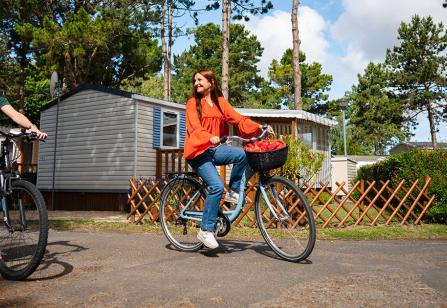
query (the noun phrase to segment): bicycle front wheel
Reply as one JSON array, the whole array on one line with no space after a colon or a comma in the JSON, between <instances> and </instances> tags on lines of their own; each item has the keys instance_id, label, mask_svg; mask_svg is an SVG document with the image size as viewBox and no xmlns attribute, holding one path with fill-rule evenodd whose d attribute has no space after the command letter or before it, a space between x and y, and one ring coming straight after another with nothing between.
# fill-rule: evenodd
<instances>
[{"instance_id":1,"label":"bicycle front wheel","mask_svg":"<svg viewBox=\"0 0 447 308\"><path fill-rule=\"evenodd\" d=\"M199 221L191 219L190 218L201 218L201 216L196 215L192 212L201 212L203 208L205 193L200 184L192 178L184 177L180 177L170 181L165 189L161 198L160 215L160 221L164 234L172 245L178 249L184 251L197 251L201 249L203 245L197 238L200 225ZM180 215L182 210L187 210L186 214L189 218L183 218Z\"/></svg>"},{"instance_id":2,"label":"bicycle front wheel","mask_svg":"<svg viewBox=\"0 0 447 308\"><path fill-rule=\"evenodd\" d=\"M47 212L44 200L40 192L32 183L22 180L13 180L11 186L11 193L5 196L5 205L8 209L10 228L7 228L5 225L0 228L0 273L5 279L12 280L23 280L33 273L39 265L44 255L46 247L48 235L48 221Z\"/></svg>"},{"instance_id":3,"label":"bicycle front wheel","mask_svg":"<svg viewBox=\"0 0 447 308\"><path fill-rule=\"evenodd\" d=\"M255 212L257 223L263 237L267 243L278 256L288 261L297 262L304 260L310 255L314 247L316 238L316 230L314 216L306 198L300 189L292 182L282 177L275 176L267 180L263 186L265 191L265 196L259 188L255 199Z\"/></svg>"}]
</instances>

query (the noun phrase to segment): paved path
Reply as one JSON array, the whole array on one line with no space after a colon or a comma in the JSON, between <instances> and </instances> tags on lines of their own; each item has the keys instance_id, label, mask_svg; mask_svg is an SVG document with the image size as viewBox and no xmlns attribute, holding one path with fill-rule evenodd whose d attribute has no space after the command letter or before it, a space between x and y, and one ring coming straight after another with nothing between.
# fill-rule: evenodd
<instances>
[{"instance_id":1,"label":"paved path","mask_svg":"<svg viewBox=\"0 0 447 308\"><path fill-rule=\"evenodd\" d=\"M170 249L162 235L100 232L62 231L51 230L45 262L28 282L11 282L0 279L0 307L74 307L179 307L244 307L252 305L259 307L447 307L447 240L393 241L318 241L309 263L295 264L277 259L263 242L223 240L217 252L183 253Z\"/></svg>"}]
</instances>

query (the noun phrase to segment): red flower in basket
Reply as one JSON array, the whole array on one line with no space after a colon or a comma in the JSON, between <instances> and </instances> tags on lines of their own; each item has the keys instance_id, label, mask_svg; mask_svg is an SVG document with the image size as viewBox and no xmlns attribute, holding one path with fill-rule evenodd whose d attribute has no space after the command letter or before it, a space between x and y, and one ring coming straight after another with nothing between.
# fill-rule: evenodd
<instances>
[{"instance_id":1,"label":"red flower in basket","mask_svg":"<svg viewBox=\"0 0 447 308\"><path fill-rule=\"evenodd\" d=\"M250 152L262 152L276 150L284 148L286 145L283 141L276 139L274 140L265 140L259 141L245 145L245 151Z\"/></svg>"}]
</instances>

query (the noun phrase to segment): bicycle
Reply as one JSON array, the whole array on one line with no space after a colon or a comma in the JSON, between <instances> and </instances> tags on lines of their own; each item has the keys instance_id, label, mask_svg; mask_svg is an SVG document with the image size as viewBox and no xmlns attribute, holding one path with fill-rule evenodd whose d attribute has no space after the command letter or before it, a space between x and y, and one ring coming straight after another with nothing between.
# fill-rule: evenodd
<instances>
[{"instance_id":1,"label":"bicycle","mask_svg":"<svg viewBox=\"0 0 447 308\"><path fill-rule=\"evenodd\" d=\"M36 133L30 133L23 130L12 130L7 133L0 131L0 135L5 136L1 146L0 167L0 195L3 219L3 227L0 227L0 274L4 279L13 280L23 280L32 274L38 267L44 255L46 249L48 234L48 218L45 203L42 195L35 185L25 180L21 179L17 172L12 170L12 166L14 159L11 155L13 154L10 148L13 144L14 140L24 138L28 141L38 140Z\"/></svg>"},{"instance_id":2,"label":"bicycle","mask_svg":"<svg viewBox=\"0 0 447 308\"><path fill-rule=\"evenodd\" d=\"M249 165L242 180L238 202L234 210L225 210L219 209L215 230L217 237L224 237L230 230L230 226L241 214L245 202L246 182L256 171L259 175L259 180L256 185L255 206L254 206L257 225L264 239L271 249L282 259L293 262L299 262L308 258L314 247L316 239L316 228L313 213L303 192L291 181L283 177L271 175L269 171L283 165L286 159L288 148L284 147L265 161L255 153L251 155L247 152ZM206 185L200 181L198 174L194 172L170 173L171 178L161 192L160 221L164 233L170 243L179 250L192 252L200 250L204 245L196 237L200 226L204 201L207 190ZM236 136L222 137L221 143L231 143L231 141L253 142L262 139L266 134L266 126L259 137L247 139Z\"/></svg>"}]
</instances>

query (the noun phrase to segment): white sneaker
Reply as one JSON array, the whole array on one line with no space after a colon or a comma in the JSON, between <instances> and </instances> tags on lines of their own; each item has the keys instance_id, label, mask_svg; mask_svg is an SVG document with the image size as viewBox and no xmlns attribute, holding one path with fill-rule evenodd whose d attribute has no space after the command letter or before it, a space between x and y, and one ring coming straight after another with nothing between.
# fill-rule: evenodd
<instances>
[{"instance_id":1,"label":"white sneaker","mask_svg":"<svg viewBox=\"0 0 447 308\"><path fill-rule=\"evenodd\" d=\"M218 247L219 245L215 239L214 234L213 232L208 231L204 231L200 229L197 235L197 239L202 242L205 246L211 249L214 249Z\"/></svg>"},{"instance_id":2,"label":"white sneaker","mask_svg":"<svg viewBox=\"0 0 447 308\"><path fill-rule=\"evenodd\" d=\"M239 195L240 194L234 191L230 190L226 193L224 201L226 202L233 203L238 203Z\"/></svg>"}]
</instances>

